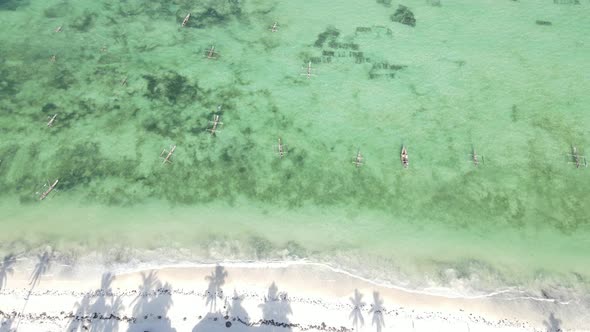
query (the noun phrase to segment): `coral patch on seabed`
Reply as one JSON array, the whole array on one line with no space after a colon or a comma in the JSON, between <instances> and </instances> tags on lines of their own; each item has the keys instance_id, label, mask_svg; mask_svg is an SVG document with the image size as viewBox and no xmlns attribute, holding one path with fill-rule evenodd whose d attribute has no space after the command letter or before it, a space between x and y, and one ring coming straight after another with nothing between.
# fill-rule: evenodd
<instances>
[{"instance_id":1,"label":"coral patch on seabed","mask_svg":"<svg viewBox=\"0 0 590 332\"><path fill-rule=\"evenodd\" d=\"M390 18L393 22L397 22L406 25L410 26L415 27L416 23L416 20L413 13L408 7L401 5L399 5L395 13L390 16Z\"/></svg>"},{"instance_id":2,"label":"coral patch on seabed","mask_svg":"<svg viewBox=\"0 0 590 332\"><path fill-rule=\"evenodd\" d=\"M5 10L14 11L22 7L28 6L30 4L30 0L0 0L0 10Z\"/></svg>"}]
</instances>

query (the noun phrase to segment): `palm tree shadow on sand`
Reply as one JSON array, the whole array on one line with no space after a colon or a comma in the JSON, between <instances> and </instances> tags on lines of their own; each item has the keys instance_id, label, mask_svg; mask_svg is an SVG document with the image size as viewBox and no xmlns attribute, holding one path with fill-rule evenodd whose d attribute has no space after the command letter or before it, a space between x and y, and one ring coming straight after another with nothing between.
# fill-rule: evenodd
<instances>
[{"instance_id":1,"label":"palm tree shadow on sand","mask_svg":"<svg viewBox=\"0 0 590 332\"><path fill-rule=\"evenodd\" d=\"M12 317L8 318L4 318L0 319L0 332L12 332L16 330L13 328L14 318Z\"/></svg>"},{"instance_id":2,"label":"palm tree shadow on sand","mask_svg":"<svg viewBox=\"0 0 590 332\"><path fill-rule=\"evenodd\" d=\"M31 290L39 284L41 276L42 276L48 272L51 266L51 261L53 254L47 249L42 255L38 255L38 261L32 273L30 278L29 285L31 286Z\"/></svg>"},{"instance_id":3,"label":"palm tree shadow on sand","mask_svg":"<svg viewBox=\"0 0 590 332\"><path fill-rule=\"evenodd\" d=\"M216 311L217 307L217 299L224 299L223 291L221 287L225 284L225 280L229 274L222 265L217 265L214 270L210 275L205 277L205 278L209 283L206 296L206 305L210 305L210 312Z\"/></svg>"},{"instance_id":4,"label":"palm tree shadow on sand","mask_svg":"<svg viewBox=\"0 0 590 332\"><path fill-rule=\"evenodd\" d=\"M102 274L101 284L99 289L85 295L80 301L75 304L75 312L72 313L73 317L66 331L71 332L83 331L102 332L106 332L110 331L117 332L119 327L119 320L115 318L119 316L120 312L124 309L121 297L116 298L112 296L112 289L111 285L115 278L110 272ZM94 296L96 298L92 304L91 300Z\"/></svg>"},{"instance_id":5,"label":"palm tree shadow on sand","mask_svg":"<svg viewBox=\"0 0 590 332\"><path fill-rule=\"evenodd\" d=\"M229 305L228 312L230 317L234 318L238 321L247 325L250 323L250 318L246 310L242 305L242 302L244 298L243 295L239 295L235 289L233 295L231 299L231 304Z\"/></svg>"},{"instance_id":6,"label":"palm tree shadow on sand","mask_svg":"<svg viewBox=\"0 0 590 332\"><path fill-rule=\"evenodd\" d=\"M192 328L192 332L207 331L214 331L218 329L224 329L231 326L233 322L240 321L248 321L248 316L246 310L240 305L243 298L239 296L235 290L232 299L232 303L228 304L226 298L223 307L225 314L217 307L217 300L225 299L222 287L225 283L228 273L223 266L217 265L210 275L204 278L209 282L205 296L206 306L209 306L209 310L204 317L199 316L200 321Z\"/></svg>"},{"instance_id":7,"label":"palm tree shadow on sand","mask_svg":"<svg viewBox=\"0 0 590 332\"><path fill-rule=\"evenodd\" d=\"M217 265L210 275L206 276L205 279L210 282L205 293L205 305L209 307L209 312L203 317L199 316L200 321L193 328L193 332L203 331L204 332L215 331L219 329L224 329L227 327L231 327L230 314L234 322L239 319L247 319L247 315L246 311L241 304L243 298L239 296L235 290L231 305L225 303L223 308L226 312L224 315L217 307L217 298L222 299L224 298L222 286L224 285L228 274L224 267L220 265ZM244 318L236 317L233 315L232 311L237 311ZM221 325L222 323L228 325Z\"/></svg>"},{"instance_id":8,"label":"palm tree shadow on sand","mask_svg":"<svg viewBox=\"0 0 590 332\"><path fill-rule=\"evenodd\" d=\"M16 255L12 254L8 254L10 255L5 256L0 264L0 290L1 290L5 287L7 283L8 275L12 275L14 272L14 266L16 262Z\"/></svg>"},{"instance_id":9,"label":"palm tree shadow on sand","mask_svg":"<svg viewBox=\"0 0 590 332\"><path fill-rule=\"evenodd\" d=\"M21 315L18 320L16 324L15 330L17 330L23 317L28 303L33 290L40 282L41 277L49 271L51 262L53 255L52 251L50 249L45 251L42 255L38 255L38 260L32 273L29 282L30 288L26 297L22 308L20 312Z\"/></svg>"},{"instance_id":10,"label":"palm tree shadow on sand","mask_svg":"<svg viewBox=\"0 0 590 332\"><path fill-rule=\"evenodd\" d=\"M376 330L377 332L381 332L383 328L385 325L383 315L384 308L383 305L383 301L380 297L379 293L375 291L373 293L373 303L371 308L369 312L372 313L372 325L376 325Z\"/></svg>"},{"instance_id":11,"label":"palm tree shadow on sand","mask_svg":"<svg viewBox=\"0 0 590 332\"><path fill-rule=\"evenodd\" d=\"M70 332L85 331L89 329L86 319L90 314L90 309L91 294L86 294L83 298L74 305L76 311L72 313L73 317L67 327L66 331Z\"/></svg>"},{"instance_id":12,"label":"palm tree shadow on sand","mask_svg":"<svg viewBox=\"0 0 590 332\"><path fill-rule=\"evenodd\" d=\"M561 327L561 325L562 321L556 318L554 314L555 313L551 313L547 321L544 321L543 323L548 332L561 332L563 331Z\"/></svg>"},{"instance_id":13,"label":"palm tree shadow on sand","mask_svg":"<svg viewBox=\"0 0 590 332\"><path fill-rule=\"evenodd\" d=\"M288 316L293 314L288 298L288 294L284 292L278 292L278 288L274 281L269 288L267 296L265 296L264 303L259 305L262 310L263 317L261 324L261 329L265 326L270 327L263 330L278 331L290 331L292 330Z\"/></svg>"},{"instance_id":14,"label":"palm tree shadow on sand","mask_svg":"<svg viewBox=\"0 0 590 332\"><path fill-rule=\"evenodd\" d=\"M132 311L132 316L136 318L135 322L130 324L127 332L142 332L147 331L170 332L176 332L176 329L171 326L171 320L166 316L173 303L171 298L172 286L168 283L162 284L154 270L148 273L142 272L142 284L140 285L137 297L133 301L134 305Z\"/></svg>"},{"instance_id":15,"label":"palm tree shadow on sand","mask_svg":"<svg viewBox=\"0 0 590 332\"><path fill-rule=\"evenodd\" d=\"M289 302L287 293L278 291L277 285L273 282L269 288L263 303L258 306L262 311L262 319L253 322L242 305L243 297L238 295L238 292L234 290L234 294L232 298L226 314L223 314L218 311L214 313L210 312L197 323L191 332L200 332L221 331L231 327L235 324L243 327L247 331L270 332L284 332L291 331L293 326L290 322L288 316L292 314L292 310Z\"/></svg>"},{"instance_id":16,"label":"palm tree shadow on sand","mask_svg":"<svg viewBox=\"0 0 590 332\"><path fill-rule=\"evenodd\" d=\"M365 302L362 301L363 295L356 288L354 297L350 297L350 299L353 309L350 314L348 318L352 319L353 326L355 331L358 331L359 323L361 327L364 326L364 318L362 314L362 309L365 305Z\"/></svg>"}]
</instances>

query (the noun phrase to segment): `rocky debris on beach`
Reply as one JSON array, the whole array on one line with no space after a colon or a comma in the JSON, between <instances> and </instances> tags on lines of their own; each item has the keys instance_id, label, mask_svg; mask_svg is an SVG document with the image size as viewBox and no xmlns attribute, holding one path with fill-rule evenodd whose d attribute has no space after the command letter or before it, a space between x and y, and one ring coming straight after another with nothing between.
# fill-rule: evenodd
<instances>
[{"instance_id":1,"label":"rocky debris on beach","mask_svg":"<svg viewBox=\"0 0 590 332\"><path fill-rule=\"evenodd\" d=\"M33 324L61 323L66 322L77 324L82 324L89 329L109 321L128 324L142 324L163 321L173 322L174 318L160 311L154 312L141 312L141 316L120 311L98 312L91 310L81 312L67 311L37 313L33 312L23 313L12 309L0 308L0 323L6 327L17 319ZM77 298L84 297L89 299L98 298L127 297L133 299L146 297L151 298L162 296L196 296L200 298L208 295L203 291L184 289L173 289L166 287L161 287L148 291L143 291L124 289L101 289L89 291L57 290L47 289L39 291L32 291L25 289L6 289L0 290L0 296L10 295L11 297L64 296ZM417 321L423 320L427 321L436 320L453 323L466 322L494 327L508 327L530 329L529 323L523 321L507 319L491 320L476 314L462 312L458 314L426 311L422 312L400 307L393 307L386 309L382 307L377 308L363 304L357 309L366 314L373 313L388 319L400 317L409 317ZM244 325L250 327L256 327L267 326L308 331L353 332L352 328L334 325L330 326L323 322L319 323L308 323L272 318L263 318L251 321L247 316L213 314L209 312L203 314L191 316L184 315L179 318L183 321L198 319L200 325L207 322L226 328L233 328L237 325ZM259 303L277 302L290 304L294 303L312 305L327 310L339 310L347 313L355 309L354 304L321 300L317 298L301 297L280 293L273 297L256 292L249 291L242 294L240 298Z\"/></svg>"},{"instance_id":2,"label":"rocky debris on beach","mask_svg":"<svg viewBox=\"0 0 590 332\"><path fill-rule=\"evenodd\" d=\"M407 25L414 27L415 27L416 23L416 20L413 13L408 7L399 4L398 8L395 13L390 16L390 18L392 21Z\"/></svg>"}]
</instances>

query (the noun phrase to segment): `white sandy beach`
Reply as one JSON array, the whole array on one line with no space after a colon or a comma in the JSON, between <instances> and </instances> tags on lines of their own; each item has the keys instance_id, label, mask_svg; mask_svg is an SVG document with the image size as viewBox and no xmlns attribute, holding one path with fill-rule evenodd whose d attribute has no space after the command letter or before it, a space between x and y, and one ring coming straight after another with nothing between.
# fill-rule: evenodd
<instances>
[{"instance_id":1,"label":"white sandy beach","mask_svg":"<svg viewBox=\"0 0 590 332\"><path fill-rule=\"evenodd\" d=\"M17 270L0 292L1 331L54 331L289 331L548 331L552 330L575 331L590 331L583 326L589 315L582 312L570 315L567 321L558 315L576 310L574 306L565 311L552 301L500 300L489 297L466 299L427 295L378 285L367 280L319 264L255 263L234 263L221 265L204 265L197 267L171 267L122 273L112 272L99 273L97 269L78 270L69 277L59 277L41 269L31 271ZM36 271L43 272L31 288L30 275ZM556 309L557 314L545 314Z\"/></svg>"}]
</instances>

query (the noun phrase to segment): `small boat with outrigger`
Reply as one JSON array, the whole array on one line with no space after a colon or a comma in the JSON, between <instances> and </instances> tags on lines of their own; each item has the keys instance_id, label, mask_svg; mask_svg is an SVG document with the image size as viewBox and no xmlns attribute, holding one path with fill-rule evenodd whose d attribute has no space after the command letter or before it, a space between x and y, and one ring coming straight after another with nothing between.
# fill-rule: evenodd
<instances>
[{"instance_id":1,"label":"small boat with outrigger","mask_svg":"<svg viewBox=\"0 0 590 332\"><path fill-rule=\"evenodd\" d=\"M357 151L356 157L354 158L353 159L352 163L357 167L355 168L360 168L363 164L363 157L361 153L360 148Z\"/></svg>"},{"instance_id":2,"label":"small boat with outrigger","mask_svg":"<svg viewBox=\"0 0 590 332\"><path fill-rule=\"evenodd\" d=\"M279 136L278 141L278 145L275 145L274 149L276 154L282 159L287 153L287 147L285 144L284 145L282 140Z\"/></svg>"},{"instance_id":3,"label":"small boat with outrigger","mask_svg":"<svg viewBox=\"0 0 590 332\"><path fill-rule=\"evenodd\" d=\"M571 154L568 155L571 159L570 163L574 164L576 168L584 167L588 167L588 163L586 157L580 154L578 150L575 146L571 146Z\"/></svg>"},{"instance_id":4,"label":"small boat with outrigger","mask_svg":"<svg viewBox=\"0 0 590 332\"><path fill-rule=\"evenodd\" d=\"M483 156L478 154L477 153L474 147L472 147L472 153L469 154L470 158L473 163L475 167L478 167L480 163L480 161L483 163L485 161Z\"/></svg>"},{"instance_id":5,"label":"small boat with outrigger","mask_svg":"<svg viewBox=\"0 0 590 332\"><path fill-rule=\"evenodd\" d=\"M402 165L404 168L408 168L409 166L409 159L406 147L404 146L402 146L401 155L400 153L400 158Z\"/></svg>"}]
</instances>

